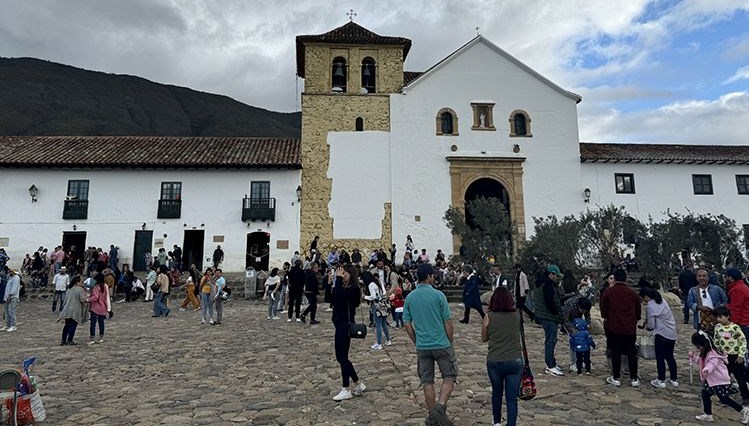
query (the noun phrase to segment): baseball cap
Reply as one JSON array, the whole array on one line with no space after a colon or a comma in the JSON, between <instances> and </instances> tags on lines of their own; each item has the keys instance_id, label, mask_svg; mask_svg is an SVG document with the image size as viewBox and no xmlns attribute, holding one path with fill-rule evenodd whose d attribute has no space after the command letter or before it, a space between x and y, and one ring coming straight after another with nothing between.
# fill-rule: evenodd
<instances>
[{"instance_id":1,"label":"baseball cap","mask_svg":"<svg viewBox=\"0 0 749 426\"><path fill-rule=\"evenodd\" d=\"M547 267L547 273L553 273L561 278L562 277L564 276L561 272L558 266L553 264L549 264Z\"/></svg>"}]
</instances>

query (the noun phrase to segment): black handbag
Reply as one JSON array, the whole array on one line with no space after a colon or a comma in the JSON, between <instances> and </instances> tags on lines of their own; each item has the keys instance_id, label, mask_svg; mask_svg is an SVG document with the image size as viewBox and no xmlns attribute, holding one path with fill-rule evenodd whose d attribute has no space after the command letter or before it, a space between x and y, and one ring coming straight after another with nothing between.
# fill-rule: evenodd
<instances>
[{"instance_id":1,"label":"black handbag","mask_svg":"<svg viewBox=\"0 0 749 426\"><path fill-rule=\"evenodd\" d=\"M349 322L349 337L352 338L362 339L366 338L367 332L367 326L361 322L361 324L353 322ZM347 301L347 308L349 308L347 314L351 313L350 312L350 306ZM363 313L362 316L363 319Z\"/></svg>"}]
</instances>

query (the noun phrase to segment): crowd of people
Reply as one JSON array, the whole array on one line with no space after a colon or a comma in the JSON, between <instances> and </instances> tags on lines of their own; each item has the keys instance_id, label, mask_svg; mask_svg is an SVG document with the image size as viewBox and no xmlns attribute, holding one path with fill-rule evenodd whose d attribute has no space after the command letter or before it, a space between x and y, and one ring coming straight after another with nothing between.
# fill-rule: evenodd
<instances>
[{"instance_id":1,"label":"crowd of people","mask_svg":"<svg viewBox=\"0 0 749 426\"><path fill-rule=\"evenodd\" d=\"M342 388L332 399L340 402L360 395L367 389L350 358L351 339L364 333L352 325L367 323L373 329L371 350L378 351L394 344L390 328L404 329L417 350L417 371L426 401L428 425L451 425L446 407L459 372L453 340L454 326L450 307L441 289L446 285L459 285L463 288L462 324L470 324L471 310L481 316L481 338L488 345L486 369L492 387L493 424L516 425L518 409L518 391L525 366L523 324L529 321L543 329L545 374L562 378L566 369L557 363L556 348L560 334L568 336L569 373L592 374L591 352L599 347L590 330L592 307L597 303L602 317L610 372L605 382L616 387L622 386L622 373L628 374L630 386L640 387L637 340L638 328L652 334L657 375L649 383L656 389L680 386L674 353L677 340L676 320L662 293L641 279L638 294L627 281L627 268L619 267L607 275L599 287L587 276L575 285L569 283L570 276L551 263L532 281L518 263L507 273L497 264L483 276L470 265L448 260L439 249L432 260L426 249L416 250L409 235L400 265L395 262L398 248L372 250L365 258L357 248L349 252L331 247L327 255L318 251L319 237L315 238L304 258L298 252L280 268L271 268L263 284L262 299L268 303L267 321L280 320L279 314L285 313L287 322L319 324L318 298L322 289L325 312L330 312L334 333L335 360L340 364ZM153 303L153 317L168 317L171 312L169 294L179 288L186 294L178 309L201 311L201 324L220 325L223 319L223 304L232 292L219 266L224 253L214 253L214 266L201 271L194 264L184 271L179 246L168 253L162 249L148 261L149 271L143 283L127 265L119 265L117 249L113 244L107 252L92 247L79 257L57 246L49 257L42 246L19 271L7 267L8 255L0 248L0 281L7 320L3 331L16 331L15 312L22 286L19 272L34 278L40 285L53 284L52 313L59 309L59 319L63 324L61 345L74 345L77 325L90 321L89 345L104 342L105 320L113 315L112 304L140 300ZM684 323L694 326L692 362L700 366L702 414L695 417L702 421L713 421L711 396L740 413L740 422L749 424L749 398L747 350L749 327L749 286L738 268L724 271L722 286L716 272L686 266L678 277ZM733 401L731 375L739 391L742 402ZM438 393L435 384L435 364L443 378ZM490 288L490 297L482 303L481 288ZM114 301L117 292L123 299Z\"/></svg>"}]
</instances>

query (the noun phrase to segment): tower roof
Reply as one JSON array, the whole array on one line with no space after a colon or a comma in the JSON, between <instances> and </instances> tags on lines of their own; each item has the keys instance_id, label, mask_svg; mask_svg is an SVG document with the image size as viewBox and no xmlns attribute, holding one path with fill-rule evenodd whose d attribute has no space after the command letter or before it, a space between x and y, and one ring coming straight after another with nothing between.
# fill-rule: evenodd
<instances>
[{"instance_id":1,"label":"tower roof","mask_svg":"<svg viewBox=\"0 0 749 426\"><path fill-rule=\"evenodd\" d=\"M351 21L340 27L334 29L326 33L315 35L300 35L296 37L297 65L297 75L304 78L305 59L304 50L305 44L310 43L314 44L326 43L360 45L384 45L403 46L403 59L405 60L411 46L411 40L403 37L381 36Z\"/></svg>"}]
</instances>

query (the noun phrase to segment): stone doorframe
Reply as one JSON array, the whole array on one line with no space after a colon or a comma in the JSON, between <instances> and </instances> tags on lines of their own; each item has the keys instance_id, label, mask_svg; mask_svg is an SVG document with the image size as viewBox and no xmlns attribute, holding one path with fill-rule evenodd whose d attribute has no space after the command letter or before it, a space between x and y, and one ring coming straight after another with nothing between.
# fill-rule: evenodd
<instances>
[{"instance_id":1,"label":"stone doorframe","mask_svg":"<svg viewBox=\"0 0 749 426\"><path fill-rule=\"evenodd\" d=\"M517 253L518 244L524 241L526 236L523 185L522 177L524 157L483 157L449 156L446 158L450 164L451 192L451 205L464 212L465 206L465 194L469 186L474 182L482 178L494 179L503 185L507 192L510 204L510 213L515 232L513 236L513 248ZM459 253L461 242L459 236L453 236L453 253ZM509 265L504 266L509 270Z\"/></svg>"}]
</instances>

